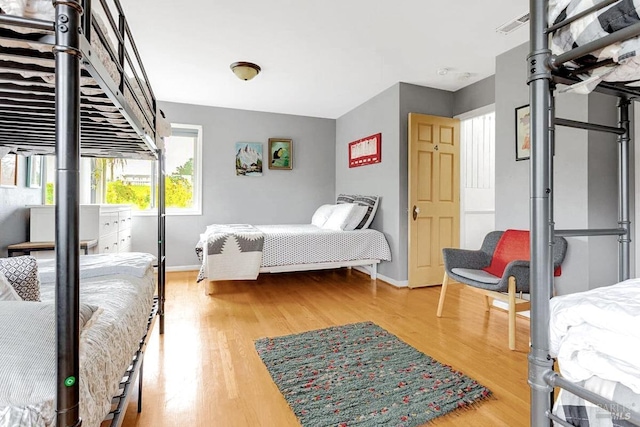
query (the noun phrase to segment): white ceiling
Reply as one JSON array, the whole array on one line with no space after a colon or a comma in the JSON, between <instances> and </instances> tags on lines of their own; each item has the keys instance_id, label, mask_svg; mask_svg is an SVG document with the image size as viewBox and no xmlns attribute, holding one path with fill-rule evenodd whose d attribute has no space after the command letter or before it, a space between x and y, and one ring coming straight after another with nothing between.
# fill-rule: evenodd
<instances>
[{"instance_id":1,"label":"white ceiling","mask_svg":"<svg viewBox=\"0 0 640 427\"><path fill-rule=\"evenodd\" d=\"M193 0L182 2L163 0L121 0L157 99L167 101L330 118L337 118L398 82L402 82L454 91L495 73L495 56L528 40L528 26L523 26L507 36L496 33L495 28L528 11L528 0L395 0ZM251 81L240 81L228 68L235 61L249 61L259 64L263 71ZM443 77L436 72L446 67L451 71ZM463 78L463 73L471 73L469 78Z\"/></svg>"}]
</instances>

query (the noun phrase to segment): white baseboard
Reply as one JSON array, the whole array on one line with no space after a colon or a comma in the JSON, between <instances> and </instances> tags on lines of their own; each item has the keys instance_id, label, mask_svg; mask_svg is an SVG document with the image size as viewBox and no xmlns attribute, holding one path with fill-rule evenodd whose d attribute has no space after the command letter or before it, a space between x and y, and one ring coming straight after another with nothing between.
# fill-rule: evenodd
<instances>
[{"instance_id":1,"label":"white baseboard","mask_svg":"<svg viewBox=\"0 0 640 427\"><path fill-rule=\"evenodd\" d=\"M385 282L393 286L398 287L408 287L408 280L406 281L399 281L395 280L383 275L378 272L377 275L377 279ZM355 269L364 273L368 275L370 274L369 270L365 267L352 267Z\"/></svg>"},{"instance_id":2,"label":"white baseboard","mask_svg":"<svg viewBox=\"0 0 640 427\"><path fill-rule=\"evenodd\" d=\"M378 274L378 279L390 284L396 287L402 288L404 287L408 287L408 280L399 281L380 274Z\"/></svg>"}]
</instances>

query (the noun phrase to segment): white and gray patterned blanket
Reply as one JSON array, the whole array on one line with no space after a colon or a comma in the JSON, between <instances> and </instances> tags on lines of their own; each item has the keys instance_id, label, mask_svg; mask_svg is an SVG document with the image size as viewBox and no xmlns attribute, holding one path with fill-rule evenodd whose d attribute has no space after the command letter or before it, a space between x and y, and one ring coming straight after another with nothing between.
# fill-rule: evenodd
<instances>
[{"instance_id":1,"label":"white and gray patterned blanket","mask_svg":"<svg viewBox=\"0 0 640 427\"><path fill-rule=\"evenodd\" d=\"M568 51L575 47L584 45L626 27L630 26L639 22L640 0L621 0L600 10L596 13L592 13L554 32L552 36L551 45L553 53L557 55ZM628 40L611 45L578 59L572 64L572 68L591 65L604 60L612 59L612 64L599 67L586 74L579 76L584 80L571 86L572 90L582 93L587 93L593 90L601 81L624 82L629 86L639 86L640 72L640 37L635 37ZM549 24L554 24L574 15L600 2L596 0L550 0L549 5Z\"/></svg>"},{"instance_id":2,"label":"white and gray patterned blanket","mask_svg":"<svg viewBox=\"0 0 640 427\"><path fill-rule=\"evenodd\" d=\"M602 379L594 376L587 380L577 384L608 399L617 403L612 406L593 404L570 393L565 390L561 390L554 405L554 414L571 425L582 427L631 427L635 424L629 423L630 411L640 412L640 396L622 384Z\"/></svg>"},{"instance_id":3,"label":"white and gray patterned blanket","mask_svg":"<svg viewBox=\"0 0 640 427\"><path fill-rule=\"evenodd\" d=\"M264 243L264 235L259 229L247 224L218 224L207 226L206 231L201 235L196 247L196 252L202 264L198 277L198 282L206 278L210 280L255 280L259 274L262 258L262 251Z\"/></svg>"}]
</instances>

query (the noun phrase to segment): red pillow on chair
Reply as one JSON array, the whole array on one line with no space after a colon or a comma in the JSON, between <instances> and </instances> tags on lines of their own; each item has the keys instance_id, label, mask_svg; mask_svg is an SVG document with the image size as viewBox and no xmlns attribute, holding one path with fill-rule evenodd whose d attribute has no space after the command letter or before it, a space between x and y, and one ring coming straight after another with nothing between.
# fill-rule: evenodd
<instances>
[{"instance_id":1,"label":"red pillow on chair","mask_svg":"<svg viewBox=\"0 0 640 427\"><path fill-rule=\"evenodd\" d=\"M530 243L528 230L505 230L498 242L492 258L491 263L488 267L482 269L497 277L502 277L507 265L512 261L517 260L530 260ZM561 271L559 266L554 272L554 276L559 276Z\"/></svg>"}]
</instances>

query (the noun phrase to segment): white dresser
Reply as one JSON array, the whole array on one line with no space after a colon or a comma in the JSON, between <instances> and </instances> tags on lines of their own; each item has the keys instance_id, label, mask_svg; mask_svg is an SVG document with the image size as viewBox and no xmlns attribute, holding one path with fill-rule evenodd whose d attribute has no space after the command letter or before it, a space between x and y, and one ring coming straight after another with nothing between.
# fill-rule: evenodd
<instances>
[{"instance_id":1,"label":"white dresser","mask_svg":"<svg viewBox=\"0 0 640 427\"><path fill-rule=\"evenodd\" d=\"M97 253L104 253L127 252L131 250L131 227L132 223L131 206L127 205L80 205L79 240L98 240L98 245L90 252ZM52 242L55 238L55 207L51 205L27 206L30 210L30 242ZM54 252L48 253L42 252L40 257L50 257Z\"/></svg>"}]
</instances>

